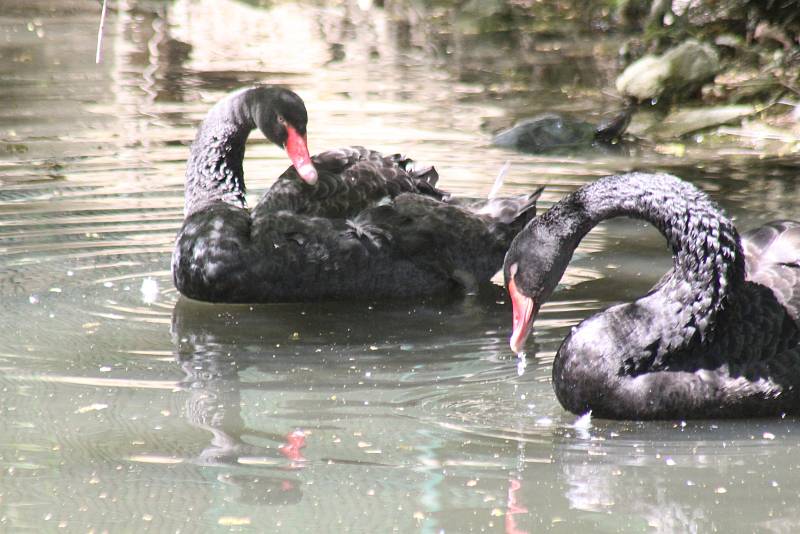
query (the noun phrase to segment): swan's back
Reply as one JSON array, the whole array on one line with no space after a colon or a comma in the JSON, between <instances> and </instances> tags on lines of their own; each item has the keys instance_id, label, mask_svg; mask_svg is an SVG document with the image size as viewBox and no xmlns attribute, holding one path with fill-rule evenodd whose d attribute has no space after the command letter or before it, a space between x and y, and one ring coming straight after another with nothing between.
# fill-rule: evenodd
<instances>
[{"instance_id":1,"label":"swan's back","mask_svg":"<svg viewBox=\"0 0 800 534\"><path fill-rule=\"evenodd\" d=\"M746 279L765 286L771 289L778 300L795 320L800 323L800 222L787 221L774 221L742 234L742 246L745 253L746 269Z\"/></svg>"},{"instance_id":2,"label":"swan's back","mask_svg":"<svg viewBox=\"0 0 800 534\"><path fill-rule=\"evenodd\" d=\"M501 267L503 256L517 230L534 215L535 194L505 201L489 201L472 210L448 201L449 195L435 188L438 176L432 167L421 167L401 156L388 156L360 147L329 151L312 158L307 151L307 112L299 96L283 88L257 87L237 92L214 107L200 127L187 162L184 224L177 237L172 262L174 286L186 297L213 302L263 302L361 298L368 299L432 295L460 287L468 289L487 280ZM263 196L252 212L246 209L243 163L246 139L256 127L274 144L285 149L293 164Z\"/></svg>"},{"instance_id":3,"label":"swan's back","mask_svg":"<svg viewBox=\"0 0 800 534\"><path fill-rule=\"evenodd\" d=\"M312 160L319 175L318 182L312 187L301 180L295 168L290 166L263 195L255 209L255 213L273 213L284 210L303 215L333 218L353 217L365 209L387 199L394 198L402 193L414 193L439 199L447 195L435 188L439 176L434 168L421 166L416 162L397 154L389 156L358 146L327 151L314 156Z\"/></svg>"}]
</instances>

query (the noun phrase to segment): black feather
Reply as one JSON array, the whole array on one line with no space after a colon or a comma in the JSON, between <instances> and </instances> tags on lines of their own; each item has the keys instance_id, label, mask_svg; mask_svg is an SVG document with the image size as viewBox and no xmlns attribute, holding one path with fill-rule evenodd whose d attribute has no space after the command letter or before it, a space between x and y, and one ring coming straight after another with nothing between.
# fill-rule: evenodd
<instances>
[{"instance_id":1,"label":"black feather","mask_svg":"<svg viewBox=\"0 0 800 534\"><path fill-rule=\"evenodd\" d=\"M261 131L272 132L276 127L269 122L276 92L259 88L237 92L215 105L199 130L187 165L185 221L177 237L172 266L175 285L183 295L199 300L219 302L307 301L325 299L370 299L429 295L485 283L498 271L511 239L535 213L536 193L510 199L460 203L435 187L439 176L434 169L396 155L388 156L358 146L323 153L311 158L320 178L313 186L302 181L291 166L264 195L251 212L245 208L242 163L246 138L255 126L252 116L262 117ZM284 109L292 102L303 105L298 96L279 90L282 118L305 117L303 112ZM305 123L294 127L305 133Z\"/></svg>"}]
</instances>

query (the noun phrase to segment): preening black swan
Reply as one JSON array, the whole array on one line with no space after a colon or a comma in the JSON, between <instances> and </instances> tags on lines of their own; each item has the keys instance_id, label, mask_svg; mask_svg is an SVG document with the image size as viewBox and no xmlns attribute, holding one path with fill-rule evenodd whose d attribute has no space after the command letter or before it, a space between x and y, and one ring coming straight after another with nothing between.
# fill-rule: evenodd
<instances>
[{"instance_id":1,"label":"preening black swan","mask_svg":"<svg viewBox=\"0 0 800 534\"><path fill-rule=\"evenodd\" d=\"M553 113L547 113L521 121L510 128L500 132L493 137L492 145L509 148L530 153L539 153L586 148L596 145L609 145L621 139L629 124L635 108L630 104L612 117L596 125L564 115Z\"/></svg>"},{"instance_id":2,"label":"preening black swan","mask_svg":"<svg viewBox=\"0 0 800 534\"><path fill-rule=\"evenodd\" d=\"M472 290L499 270L510 240L535 214L535 202L539 193L462 205L434 187L438 176L432 168L414 170L412 161L396 156L387 157L360 147L331 151L309 158L306 141L307 112L300 97L284 88L256 87L235 92L217 103L200 126L187 164L185 198L185 220L178 235L172 261L173 280L180 293L193 299L215 302L262 302L401 297L435 294L462 287ZM247 137L256 126L272 143L285 148L293 164L261 198L251 213L245 206L245 188L242 165Z\"/></svg>"},{"instance_id":3,"label":"preening black swan","mask_svg":"<svg viewBox=\"0 0 800 534\"><path fill-rule=\"evenodd\" d=\"M647 295L627 304L616 305L581 322L565 339L554 358L553 381L558 400L570 412L617 419L660 419L764 416L800 412L800 338L798 326L800 303L800 222L776 221L739 237L733 223L709 197L692 185L671 175L634 173L604 178L576 190L530 223L514 240L504 261L504 272L513 305L513 332L509 343L516 353L522 349L540 306L549 298L561 278L580 240L600 221L622 215L649 221L665 236L674 256L674 266Z\"/></svg>"}]
</instances>

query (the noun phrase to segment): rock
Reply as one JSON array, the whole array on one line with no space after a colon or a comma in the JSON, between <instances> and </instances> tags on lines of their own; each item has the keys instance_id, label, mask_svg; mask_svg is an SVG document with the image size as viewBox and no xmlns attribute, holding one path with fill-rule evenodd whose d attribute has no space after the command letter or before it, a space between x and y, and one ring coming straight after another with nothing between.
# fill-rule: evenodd
<instances>
[{"instance_id":1,"label":"rock","mask_svg":"<svg viewBox=\"0 0 800 534\"><path fill-rule=\"evenodd\" d=\"M498 133L491 141L494 146L510 148L530 153L539 153L582 146L589 146L593 142L595 134L595 126L587 122L553 113L547 113L520 122L511 128Z\"/></svg>"},{"instance_id":2,"label":"rock","mask_svg":"<svg viewBox=\"0 0 800 534\"><path fill-rule=\"evenodd\" d=\"M631 30L641 30L643 22L646 18L649 12L650 6L650 0L618 0L616 7L616 16L620 21L624 28Z\"/></svg>"},{"instance_id":3,"label":"rock","mask_svg":"<svg viewBox=\"0 0 800 534\"><path fill-rule=\"evenodd\" d=\"M660 57L647 55L629 65L617 79L616 84L617 89L620 94L642 101L659 97L664 90L670 75L670 65Z\"/></svg>"},{"instance_id":4,"label":"rock","mask_svg":"<svg viewBox=\"0 0 800 534\"><path fill-rule=\"evenodd\" d=\"M788 51L793 48L794 44L787 34L779 27L763 21L758 23L754 31L753 36L754 39L762 43L766 41L774 41L780 43L784 50Z\"/></svg>"},{"instance_id":5,"label":"rock","mask_svg":"<svg viewBox=\"0 0 800 534\"><path fill-rule=\"evenodd\" d=\"M617 79L616 86L620 94L641 101L670 97L679 98L697 91L703 83L710 80L720 69L720 60L717 51L710 45L693 40L688 40L682 44L669 50L660 56L650 55L645 56L628 66Z\"/></svg>"},{"instance_id":6,"label":"rock","mask_svg":"<svg viewBox=\"0 0 800 534\"><path fill-rule=\"evenodd\" d=\"M704 130L733 122L740 122L742 118L755 114L763 110L763 108L747 105L731 105L678 110L664 117L651 131L647 132L653 139L658 140L675 139L693 132Z\"/></svg>"}]
</instances>

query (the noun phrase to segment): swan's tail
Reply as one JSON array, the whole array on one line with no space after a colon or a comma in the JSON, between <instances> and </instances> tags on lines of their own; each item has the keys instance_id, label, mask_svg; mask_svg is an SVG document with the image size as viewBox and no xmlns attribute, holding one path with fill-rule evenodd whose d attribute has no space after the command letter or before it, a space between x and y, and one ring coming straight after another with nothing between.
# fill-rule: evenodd
<instances>
[{"instance_id":1,"label":"swan's tail","mask_svg":"<svg viewBox=\"0 0 800 534\"><path fill-rule=\"evenodd\" d=\"M770 222L758 228L746 232L741 235L742 246L745 254L746 278L770 288L792 317L800 324L800 222L788 220Z\"/></svg>"},{"instance_id":2,"label":"swan's tail","mask_svg":"<svg viewBox=\"0 0 800 534\"><path fill-rule=\"evenodd\" d=\"M497 197L489 199L476 199L453 197L447 199L448 203L455 204L476 214L486 216L494 222L507 227L512 227L515 233L522 229L536 214L536 203L545 187L540 187L531 193L505 197Z\"/></svg>"},{"instance_id":3,"label":"swan's tail","mask_svg":"<svg viewBox=\"0 0 800 534\"><path fill-rule=\"evenodd\" d=\"M440 200L446 199L449 195L435 187L440 176L433 165L425 165L410 158L405 157L400 154L394 154L391 157L394 162L411 176L414 181L417 192L436 198Z\"/></svg>"},{"instance_id":4,"label":"swan's tail","mask_svg":"<svg viewBox=\"0 0 800 534\"><path fill-rule=\"evenodd\" d=\"M521 230L536 214L536 203L545 188L541 186L531 193L518 195L509 197L497 197L489 199L476 213L485 214L500 223L518 227L516 231Z\"/></svg>"}]
</instances>

